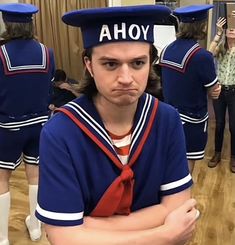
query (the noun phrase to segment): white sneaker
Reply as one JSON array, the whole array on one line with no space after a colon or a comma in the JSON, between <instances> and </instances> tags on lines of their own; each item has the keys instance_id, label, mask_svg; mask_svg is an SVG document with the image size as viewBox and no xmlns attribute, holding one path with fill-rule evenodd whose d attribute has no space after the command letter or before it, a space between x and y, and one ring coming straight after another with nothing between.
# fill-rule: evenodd
<instances>
[{"instance_id":1,"label":"white sneaker","mask_svg":"<svg viewBox=\"0 0 235 245\"><path fill-rule=\"evenodd\" d=\"M34 229L31 229L30 226L30 215L28 215L25 220L25 222L27 229L29 233L30 239L33 241L38 241L41 237L41 223L39 220L39 227Z\"/></svg>"},{"instance_id":2,"label":"white sneaker","mask_svg":"<svg viewBox=\"0 0 235 245\"><path fill-rule=\"evenodd\" d=\"M10 240L6 239L2 241L0 241L0 245L9 245L9 241Z\"/></svg>"}]
</instances>

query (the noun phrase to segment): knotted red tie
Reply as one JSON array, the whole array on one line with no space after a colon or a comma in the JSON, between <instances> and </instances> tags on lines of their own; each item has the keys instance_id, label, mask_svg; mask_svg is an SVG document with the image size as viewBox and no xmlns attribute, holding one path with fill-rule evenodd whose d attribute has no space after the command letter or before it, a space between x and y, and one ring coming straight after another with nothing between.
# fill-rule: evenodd
<instances>
[{"instance_id":1,"label":"knotted red tie","mask_svg":"<svg viewBox=\"0 0 235 245\"><path fill-rule=\"evenodd\" d=\"M130 211L130 207L132 203L133 195L133 191L134 181L133 176L134 176L133 172L129 166L125 165L122 170L121 175L116 178L103 195L94 210L92 211L91 216L97 216L104 217L111 216L115 214L129 215Z\"/></svg>"}]
</instances>

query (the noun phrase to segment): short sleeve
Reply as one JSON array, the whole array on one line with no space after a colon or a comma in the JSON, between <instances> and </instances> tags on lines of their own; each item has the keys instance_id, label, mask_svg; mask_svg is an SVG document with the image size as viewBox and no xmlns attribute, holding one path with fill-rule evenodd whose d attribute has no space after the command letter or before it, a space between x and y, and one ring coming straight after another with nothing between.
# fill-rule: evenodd
<instances>
[{"instance_id":1,"label":"short sleeve","mask_svg":"<svg viewBox=\"0 0 235 245\"><path fill-rule=\"evenodd\" d=\"M55 126L54 124L50 124L50 120L44 127L41 134L40 143L40 154L39 179L38 204L36 210L36 215L38 219L47 224L59 226L71 226L83 224L83 214L84 204L79 182L76 176L72 161L71 159L65 143L59 130L49 126Z\"/></svg>"},{"instance_id":2,"label":"short sleeve","mask_svg":"<svg viewBox=\"0 0 235 245\"><path fill-rule=\"evenodd\" d=\"M201 81L203 86L207 88L214 86L217 83L218 79L217 77L215 64L213 55L209 52L203 49L196 54L196 62L195 66L197 66L199 77L200 81Z\"/></svg>"},{"instance_id":3,"label":"short sleeve","mask_svg":"<svg viewBox=\"0 0 235 245\"><path fill-rule=\"evenodd\" d=\"M177 111L175 109L175 113L171 120L169 128L168 137L169 137L168 144L167 153L167 157L164 176L163 182L160 188L161 195L168 195L177 193L182 191L188 188L192 185L192 178L189 172L187 159L186 154L186 147L184 134L181 120Z\"/></svg>"}]
</instances>

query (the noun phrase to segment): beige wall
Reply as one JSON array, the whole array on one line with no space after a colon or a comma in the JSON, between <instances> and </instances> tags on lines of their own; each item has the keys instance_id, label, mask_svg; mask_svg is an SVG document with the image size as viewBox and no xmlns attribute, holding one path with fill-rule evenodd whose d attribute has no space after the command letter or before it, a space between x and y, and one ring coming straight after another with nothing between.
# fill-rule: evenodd
<instances>
[{"instance_id":1,"label":"beige wall","mask_svg":"<svg viewBox=\"0 0 235 245\"><path fill-rule=\"evenodd\" d=\"M19 1L17 0L0 0L0 4L10 3L14 3Z\"/></svg>"},{"instance_id":2,"label":"beige wall","mask_svg":"<svg viewBox=\"0 0 235 245\"><path fill-rule=\"evenodd\" d=\"M110 7L113 6L123 6L138 5L151 4L155 4L155 0L141 0L143 1L137 0L109 0L108 3Z\"/></svg>"},{"instance_id":3,"label":"beige wall","mask_svg":"<svg viewBox=\"0 0 235 245\"><path fill-rule=\"evenodd\" d=\"M2 13L0 13L0 33L1 33L5 30L3 21L2 20ZM0 4L9 3L15 3L19 1L17 0L0 0Z\"/></svg>"},{"instance_id":4,"label":"beige wall","mask_svg":"<svg viewBox=\"0 0 235 245\"><path fill-rule=\"evenodd\" d=\"M108 2L108 6L112 7L113 6L121 6L121 0L109 0Z\"/></svg>"},{"instance_id":5,"label":"beige wall","mask_svg":"<svg viewBox=\"0 0 235 245\"><path fill-rule=\"evenodd\" d=\"M180 0L180 6L184 6L194 4L202 4L209 3L209 1L207 0Z\"/></svg>"},{"instance_id":6,"label":"beige wall","mask_svg":"<svg viewBox=\"0 0 235 245\"><path fill-rule=\"evenodd\" d=\"M138 5L151 4L155 4L155 0L140 0L142 1L138 0L121 0L121 4L122 6L133 5Z\"/></svg>"},{"instance_id":7,"label":"beige wall","mask_svg":"<svg viewBox=\"0 0 235 245\"><path fill-rule=\"evenodd\" d=\"M3 32L5 28L4 29L4 24L2 20L2 16L0 12L0 33L2 33ZM14 3L19 1L17 0L0 0L0 4L10 3Z\"/></svg>"}]
</instances>

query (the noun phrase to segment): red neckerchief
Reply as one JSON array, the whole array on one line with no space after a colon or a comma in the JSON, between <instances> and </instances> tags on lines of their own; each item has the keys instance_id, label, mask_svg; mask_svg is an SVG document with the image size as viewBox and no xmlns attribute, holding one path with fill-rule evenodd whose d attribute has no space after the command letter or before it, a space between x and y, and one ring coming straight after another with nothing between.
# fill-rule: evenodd
<instances>
[{"instance_id":1,"label":"red neckerchief","mask_svg":"<svg viewBox=\"0 0 235 245\"><path fill-rule=\"evenodd\" d=\"M151 130L154 121L158 106L158 100L156 100L152 113L149 120L148 125L140 142L135 152L130 161L126 166L115 160L118 158L113 158L112 155L106 147L100 140L85 127L85 125L80 122L78 118L73 115L68 109L62 108L56 110L62 112L65 114L84 132L86 133L88 137L92 139L110 158L113 162L120 170L120 174L112 183L105 192L99 201L95 208L91 213L90 216L97 217L106 217L111 216L115 214L128 215L131 211L131 207L133 199L134 174L131 168L136 161L142 150L145 142Z\"/></svg>"}]
</instances>

